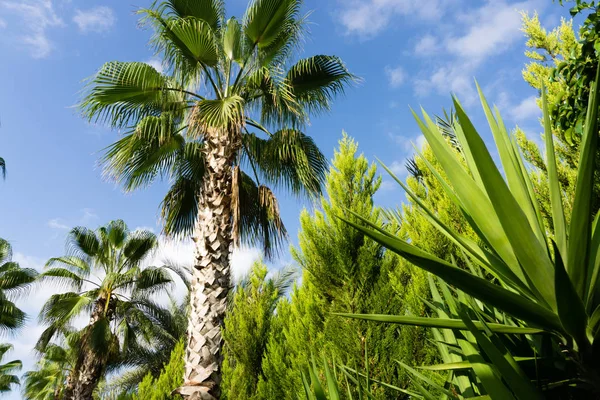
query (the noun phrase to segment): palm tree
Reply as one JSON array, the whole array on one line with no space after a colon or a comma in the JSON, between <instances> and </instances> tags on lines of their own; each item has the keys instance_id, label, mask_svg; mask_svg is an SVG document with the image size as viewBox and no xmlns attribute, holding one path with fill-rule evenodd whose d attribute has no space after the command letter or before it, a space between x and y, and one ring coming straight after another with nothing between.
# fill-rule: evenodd
<instances>
[{"instance_id":1,"label":"palm tree","mask_svg":"<svg viewBox=\"0 0 600 400\"><path fill-rule=\"evenodd\" d=\"M12 261L12 246L5 240L0 238L0 332L13 332L23 326L26 316L24 312L15 305L14 301L16 297L25 293L31 283L35 280L37 273L34 269L25 268L21 268L18 263Z\"/></svg>"},{"instance_id":2,"label":"palm tree","mask_svg":"<svg viewBox=\"0 0 600 400\"><path fill-rule=\"evenodd\" d=\"M17 360L13 360L8 362L4 364L0 364L0 393L4 393L8 392L12 390L12 385L19 385L20 381L18 377L13 374L21 369L22 365L21 361ZM4 357L7 352L13 349L13 346L9 344L0 344L0 363L2 362Z\"/></svg>"},{"instance_id":3,"label":"palm tree","mask_svg":"<svg viewBox=\"0 0 600 400\"><path fill-rule=\"evenodd\" d=\"M227 294L230 287L230 257L233 246L241 243L262 245L267 256L272 255L286 236L272 188L287 189L296 194L319 194L327 164L326 160L310 137L302 132L311 115L329 110L333 99L355 78L338 57L322 55L296 60L292 59L303 38L305 18L300 15L301 0L253 0L240 23L236 18L225 19L223 0L167 0L140 11L155 33L152 43L163 58L165 73L140 62L108 62L90 82L89 90L80 107L87 119L127 131L124 137L106 149L104 160L107 173L130 191L150 184L157 178L168 177L172 184L162 203L165 233L175 235L194 234L196 262L193 271L185 382L180 392L186 396L199 392L206 398L219 397L222 336L220 332L227 307Z\"/></svg>"},{"instance_id":4,"label":"palm tree","mask_svg":"<svg viewBox=\"0 0 600 400\"><path fill-rule=\"evenodd\" d=\"M108 391L117 393L128 392L136 388L148 373L158 378L165 365L169 362L171 354L178 343L185 337L187 326L189 298L187 295L181 302L177 302L173 297L169 297L169 303L167 307L153 306L153 312L148 316L152 323L148 342L131 347L127 354L123 355L117 366L128 368L125 372L108 384Z\"/></svg>"},{"instance_id":5,"label":"palm tree","mask_svg":"<svg viewBox=\"0 0 600 400\"><path fill-rule=\"evenodd\" d=\"M157 238L152 232L144 230L130 232L123 221L117 219L94 231L83 227L73 228L68 236L67 255L49 260L40 278L67 285L74 291L52 295L40 311L40 320L48 326L38 341L37 350L44 352L51 340L69 328L76 318L83 315L89 316L89 323L79 334L79 350L65 399L89 400L108 367L118 362L121 356L128 353L129 348L136 348L152 331L152 321L149 317L155 306L149 297L164 290L172 283L171 277L165 268L150 267L142 268L142 264L157 246Z\"/></svg>"},{"instance_id":6,"label":"palm tree","mask_svg":"<svg viewBox=\"0 0 600 400\"><path fill-rule=\"evenodd\" d=\"M71 379L78 356L79 346L79 332L68 330L60 344L53 343L46 345L40 360L37 363L36 370L25 372L24 377L23 397L28 400L53 400L62 399L68 396L72 387Z\"/></svg>"}]
</instances>

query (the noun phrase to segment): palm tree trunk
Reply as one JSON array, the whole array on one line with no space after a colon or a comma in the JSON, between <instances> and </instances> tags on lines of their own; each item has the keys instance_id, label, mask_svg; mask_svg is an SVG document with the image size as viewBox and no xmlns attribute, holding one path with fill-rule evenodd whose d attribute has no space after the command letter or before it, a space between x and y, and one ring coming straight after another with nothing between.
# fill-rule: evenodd
<instances>
[{"instance_id":1,"label":"palm tree trunk","mask_svg":"<svg viewBox=\"0 0 600 400\"><path fill-rule=\"evenodd\" d=\"M232 250L232 164L237 151L240 146L240 139L238 134L221 130L209 130L205 136L205 173L198 205L198 215L194 234L195 248L195 263L192 275L192 285L190 297L191 306L188 329L188 341L186 355L185 381L183 387L176 391L187 399L215 400L220 398L221 368L223 358L221 349L222 343L221 329L227 308L227 295L230 288L230 257Z\"/></svg>"},{"instance_id":2,"label":"palm tree trunk","mask_svg":"<svg viewBox=\"0 0 600 400\"><path fill-rule=\"evenodd\" d=\"M91 331L91 327L102 318L105 318L106 299L100 297L96 302L92 312L89 325L81 340L81 349L74 370L76 377L71 384L72 388L64 396L65 400L93 400L93 393L102 378L109 354L109 348L102 355L93 350L89 342Z\"/></svg>"}]
</instances>

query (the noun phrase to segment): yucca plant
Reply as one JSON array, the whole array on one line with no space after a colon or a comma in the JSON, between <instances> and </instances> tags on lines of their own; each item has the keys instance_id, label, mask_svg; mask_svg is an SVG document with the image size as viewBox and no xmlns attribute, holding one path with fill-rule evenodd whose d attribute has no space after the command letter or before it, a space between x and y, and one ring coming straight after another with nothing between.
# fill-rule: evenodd
<instances>
[{"instance_id":1,"label":"yucca plant","mask_svg":"<svg viewBox=\"0 0 600 400\"><path fill-rule=\"evenodd\" d=\"M88 93L81 105L85 117L127 131L126 136L107 149L105 160L108 173L130 190L149 184L160 176L171 178L172 185L161 206L166 233L193 235L196 247L196 264L193 272L185 386L181 392L187 396L201 391L208 399L220 396L222 338L220 332L227 307L227 293L230 287L229 261L233 246L241 242L262 245L268 256L286 236L272 189L279 187L297 194L318 194L328 163L314 143L301 129L307 126L308 116L329 110L333 100L354 78L338 57L323 55L294 60L303 36L305 19L300 13L302 0L252 0L242 20L225 18L225 3L221 0L166 0L140 12L156 34L152 42L164 62L165 74L148 65L134 62L111 62L104 65L93 79Z\"/></svg>"},{"instance_id":2,"label":"yucca plant","mask_svg":"<svg viewBox=\"0 0 600 400\"><path fill-rule=\"evenodd\" d=\"M491 340L491 334L513 333L532 334L531 329L547 333L562 351L555 352L564 373L559 381L531 381L533 377L523 375L515 366L509 350L500 351L501 357L492 359L487 351L485 362L495 375L502 378L507 390L497 393L486 388L489 397L529 399L541 396L546 388L564 385L572 395L594 398L600 395L600 230L597 216L591 215L593 176L597 167L594 160L598 144L598 113L599 97L597 76L592 88L581 147L575 197L569 226L565 222L562 193L558 178L546 94L542 92L547 167L551 201L552 219L548 222L543 219L527 170L514 139L509 135L497 109L492 111L480 90L482 105L494 138L502 166L502 173L458 101L453 99L458 121L454 128L461 149L460 153L453 150L432 119L423 110L423 118L415 117L432 150L440 163L447 179L431 168L480 239L480 244L459 235L439 220L401 181L397 180L414 200L423 207L424 214L465 253L466 257L492 277L491 281L425 252L365 220L363 225L346 221L373 239L420 267L439 277L449 284L490 307L504 312L516 320L520 326L503 323L497 325L483 324L469 318L455 319L413 318L397 316L352 316L373 320L459 329L473 333L481 331ZM546 223L552 224L552 230L548 229Z\"/></svg>"},{"instance_id":3,"label":"yucca plant","mask_svg":"<svg viewBox=\"0 0 600 400\"><path fill-rule=\"evenodd\" d=\"M67 244L67 255L50 259L39 279L68 287L72 291L52 295L43 306L39 316L40 322L47 326L35 347L43 354L52 340L68 331L76 318L82 316L89 318L89 324L80 332L77 359L70 377L71 386L64 396L65 400L75 399L90 400L109 366L117 365L133 351L137 351L153 337L155 326L153 317L160 309L152 300L152 295L163 293L172 283L171 275L165 268L149 266L144 268L143 263L157 247L158 240L152 232L145 230L129 231L123 220L115 220L94 230L83 227L74 227L69 234Z\"/></svg>"}]
</instances>

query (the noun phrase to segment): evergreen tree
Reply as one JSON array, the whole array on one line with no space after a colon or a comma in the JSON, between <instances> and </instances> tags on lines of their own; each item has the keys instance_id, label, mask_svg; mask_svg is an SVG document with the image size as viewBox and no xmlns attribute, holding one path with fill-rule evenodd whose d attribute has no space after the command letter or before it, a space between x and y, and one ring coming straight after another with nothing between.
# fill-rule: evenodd
<instances>
[{"instance_id":1,"label":"evergreen tree","mask_svg":"<svg viewBox=\"0 0 600 400\"><path fill-rule=\"evenodd\" d=\"M311 355L325 356L337 363L370 371L371 378L403 387L408 385L407 377L393 360L407 357L418 364L429 356L425 339L421 329L367 323L331 315L336 312L391 314L400 313L424 312L423 307L413 311L408 305L417 303L417 296L426 296L428 289L423 273L419 275L396 257L354 230L336 217L352 218L355 213L377 224L383 224L382 211L373 206L373 196L379 188L382 179L376 176L376 167L370 164L363 155L357 156L357 143L345 136L335 154L326 182L327 197L321 199L321 210L312 214L305 210L301 216L301 230L299 236L299 247L292 250L293 257L303 269L301 286L295 287L290 299L281 300L272 323L272 334L267 345L267 351L262 363L264 379L259 380L257 399L294 399L301 387L301 370L309 366ZM375 396L382 399L398 396L398 392L389 392L383 387L373 383L372 391ZM391 275L404 276L403 280L391 280ZM397 230L397 225L391 223L388 229ZM402 284L412 286L408 291ZM393 295L396 290L401 296Z\"/></svg>"},{"instance_id":2,"label":"evergreen tree","mask_svg":"<svg viewBox=\"0 0 600 400\"><path fill-rule=\"evenodd\" d=\"M553 117L552 131L557 161L557 173L563 193L567 222L569 222L570 212L575 192L575 185L579 160L579 145L583 126L582 119L587 107L587 94L589 82L583 81L574 83L573 79L583 80L584 76L576 75L569 80L560 75L570 68L577 70L590 63L588 59L582 58L582 51L589 26L583 25L578 36L574 31L572 21L562 20L559 26L549 31L543 28L536 13L532 16L523 13L523 31L528 39L526 44L529 49L525 54L530 60L523 71L524 80L541 93L542 86L547 89L549 110ZM526 161L534 167L531 176L542 214L547 220L549 230L553 226L551 216L546 164L538 145L517 128L516 135ZM600 173L596 172L594 182L594 202L592 208L592 215L600 208ZM596 163L600 162L600 152L596 156ZM541 98L536 100L541 107ZM596 61L592 61L594 69Z\"/></svg>"},{"instance_id":3,"label":"evergreen tree","mask_svg":"<svg viewBox=\"0 0 600 400\"><path fill-rule=\"evenodd\" d=\"M138 387L138 393L133 395L133 400L169 400L179 398L179 396L171 396L171 393L183 383L185 347L183 338L175 347L171 355L169 363L165 365L163 370L157 378L153 378L152 374L148 373Z\"/></svg>"},{"instance_id":4,"label":"evergreen tree","mask_svg":"<svg viewBox=\"0 0 600 400\"><path fill-rule=\"evenodd\" d=\"M223 372L224 376L223 387L223 395L229 399L256 399L256 390L259 379L263 379L262 361L271 329L271 323L276 305L280 298L284 295L291 284L295 275L293 270L285 269L268 279L267 268L262 262L256 262L247 278L242 281L235 290L228 315L225 320L225 327L223 335L225 340Z\"/></svg>"}]
</instances>

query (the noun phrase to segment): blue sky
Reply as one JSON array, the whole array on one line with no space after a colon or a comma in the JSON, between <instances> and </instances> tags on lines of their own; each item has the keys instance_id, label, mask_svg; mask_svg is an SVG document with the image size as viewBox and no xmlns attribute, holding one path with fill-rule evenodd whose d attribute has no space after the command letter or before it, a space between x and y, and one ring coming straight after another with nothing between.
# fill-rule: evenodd
<instances>
[{"instance_id":1,"label":"blue sky","mask_svg":"<svg viewBox=\"0 0 600 400\"><path fill-rule=\"evenodd\" d=\"M130 227L149 227L159 233L158 205L166 189L165 183L131 194L125 194L103 177L97 161L102 149L117 138L117 133L85 122L78 115L76 108L85 80L105 62L113 60L158 62L147 44L150 32L138 28L135 9L149 6L151 0L0 0L0 74L2 81L0 92L0 155L7 161L7 180L0 183L0 236L10 241L14 248L14 258L23 265L40 269L47 258L63 254L65 236L69 228L76 225L95 227L112 219L123 218ZM556 26L568 10L548 0L515 1L431 0L306 0L304 10L311 11L310 37L304 47L304 54L336 54L364 81L337 102L331 113L314 119L308 130L329 159L344 129L359 142L361 151L371 159L378 157L400 174L405 174L403 164L412 151L411 142L422 143L422 138L408 108L422 106L433 115L450 106L450 92L456 93L484 132L486 127L478 108L473 78L477 78L489 99L499 105L508 123L521 126L525 131L537 136L539 111L534 101L536 93L520 77L526 60L523 55L525 39L520 31L519 10L538 11L543 24L549 28ZM32 316L27 328L15 338L0 338L15 344L13 355L24 360L26 370L32 363L31 347L40 331L35 319L40 306L55 288L36 288L32 296L19 302ZM297 199L280 196L280 206L293 243L296 239L299 210L312 204ZM386 180L377 198L379 204L393 206L405 198L398 188ZM256 249L246 249L235 256L237 271L243 271L258 254ZM163 254L189 259L187 246L166 245ZM247 0L228 0L228 15L241 15L247 4ZM285 255L275 265L288 262L289 256ZM20 395L15 393L7 398L18 399Z\"/></svg>"}]
</instances>

